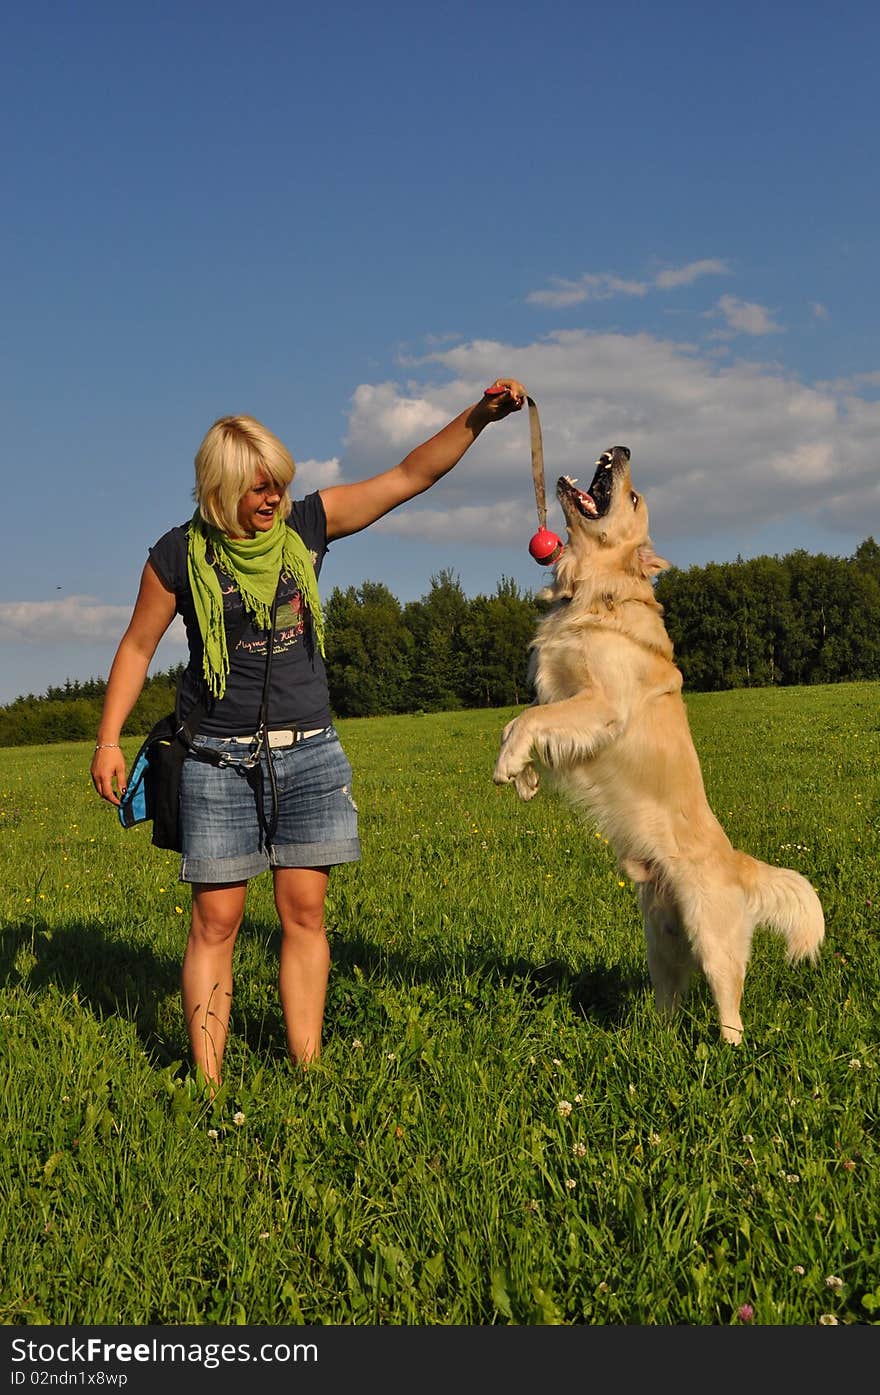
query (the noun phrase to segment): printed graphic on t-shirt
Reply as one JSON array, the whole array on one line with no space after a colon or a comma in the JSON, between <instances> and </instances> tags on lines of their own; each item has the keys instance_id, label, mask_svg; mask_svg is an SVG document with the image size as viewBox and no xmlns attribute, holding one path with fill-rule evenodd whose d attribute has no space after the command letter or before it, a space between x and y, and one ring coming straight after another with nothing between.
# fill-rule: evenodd
<instances>
[{"instance_id":1,"label":"printed graphic on t-shirt","mask_svg":"<svg viewBox=\"0 0 880 1395\"><path fill-rule=\"evenodd\" d=\"M292 576L282 571L280 579L273 656L288 652L303 635L306 624L306 610L302 596ZM265 655L267 646L267 632L256 632L251 629L246 632L239 645L239 649L250 655ZM221 589L224 598L237 590L233 579L220 575ZM315 551L309 551L314 566L317 559Z\"/></svg>"}]
</instances>

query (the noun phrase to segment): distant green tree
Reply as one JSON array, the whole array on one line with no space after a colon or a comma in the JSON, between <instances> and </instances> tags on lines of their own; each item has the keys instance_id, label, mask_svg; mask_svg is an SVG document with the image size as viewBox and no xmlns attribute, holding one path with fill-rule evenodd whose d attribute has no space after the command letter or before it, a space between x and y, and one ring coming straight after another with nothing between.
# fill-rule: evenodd
<instances>
[{"instance_id":1,"label":"distant green tree","mask_svg":"<svg viewBox=\"0 0 880 1395\"><path fill-rule=\"evenodd\" d=\"M514 581L503 577L492 597L479 595L470 602L460 633L460 650L463 660L461 697L466 706L483 707L519 705L532 699L528 681L529 646L534 636L539 611L533 596L521 594Z\"/></svg>"},{"instance_id":2,"label":"distant green tree","mask_svg":"<svg viewBox=\"0 0 880 1395\"><path fill-rule=\"evenodd\" d=\"M404 621L414 641L414 659L408 709L430 711L452 710L462 706L463 669L461 649L461 629L468 613L469 604L457 576L451 570L443 570L431 578L431 589L420 601L408 603L404 609Z\"/></svg>"},{"instance_id":3,"label":"distant green tree","mask_svg":"<svg viewBox=\"0 0 880 1395\"><path fill-rule=\"evenodd\" d=\"M798 618L801 643L796 681L804 683L831 682L840 677L843 648L842 637L851 603L851 588L856 572L845 560L821 554L812 555L801 550L789 555L788 562L792 578L792 598Z\"/></svg>"},{"instance_id":4,"label":"distant green tree","mask_svg":"<svg viewBox=\"0 0 880 1395\"><path fill-rule=\"evenodd\" d=\"M791 599L790 576L785 563L777 557L762 556L742 565L748 569L753 622L758 643L752 670L752 684L759 686L770 686L785 683L787 679L786 660L787 646L795 625L795 617Z\"/></svg>"},{"instance_id":5,"label":"distant green tree","mask_svg":"<svg viewBox=\"0 0 880 1395\"><path fill-rule=\"evenodd\" d=\"M692 567L686 570L672 568L659 577L655 590L656 598L663 608L668 631L673 643L676 661L681 669L685 684L690 689L712 691L731 686L731 677L736 671L737 634L736 623L729 607L726 572L722 565L712 563L704 567Z\"/></svg>"},{"instance_id":6,"label":"distant green tree","mask_svg":"<svg viewBox=\"0 0 880 1395\"><path fill-rule=\"evenodd\" d=\"M360 588L350 587L345 591L335 588L325 607L326 639L326 662L331 708L340 717L391 714L406 710L407 694L410 689L413 641L404 620L400 604L384 583L366 582Z\"/></svg>"},{"instance_id":7,"label":"distant green tree","mask_svg":"<svg viewBox=\"0 0 880 1395\"><path fill-rule=\"evenodd\" d=\"M782 558L766 557L668 572L659 579L655 594L665 610L667 625L687 687L694 689L714 689L748 685L831 682L877 675L880 640L880 583L874 569L880 570L880 550L869 538L850 560L797 550Z\"/></svg>"},{"instance_id":8,"label":"distant green tree","mask_svg":"<svg viewBox=\"0 0 880 1395\"><path fill-rule=\"evenodd\" d=\"M859 545L852 559L858 570L868 573L880 584L880 545L870 536Z\"/></svg>"}]
</instances>

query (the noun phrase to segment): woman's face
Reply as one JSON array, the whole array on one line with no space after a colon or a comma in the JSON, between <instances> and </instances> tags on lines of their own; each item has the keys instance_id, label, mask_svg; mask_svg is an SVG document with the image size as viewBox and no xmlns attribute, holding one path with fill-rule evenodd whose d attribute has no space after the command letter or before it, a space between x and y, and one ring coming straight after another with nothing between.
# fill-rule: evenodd
<instances>
[{"instance_id":1,"label":"woman's face","mask_svg":"<svg viewBox=\"0 0 880 1395\"><path fill-rule=\"evenodd\" d=\"M250 489L242 497L238 506L237 516L241 537L252 538L262 532L268 531L273 525L278 507L283 491L278 485L271 481L264 471L259 470Z\"/></svg>"}]
</instances>

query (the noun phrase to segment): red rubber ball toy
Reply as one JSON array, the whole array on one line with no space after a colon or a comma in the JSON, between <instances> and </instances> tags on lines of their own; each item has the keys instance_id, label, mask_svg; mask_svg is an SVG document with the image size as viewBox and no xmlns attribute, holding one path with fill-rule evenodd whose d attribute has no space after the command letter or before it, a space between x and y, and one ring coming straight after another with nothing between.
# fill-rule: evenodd
<instances>
[{"instance_id":1,"label":"red rubber ball toy","mask_svg":"<svg viewBox=\"0 0 880 1395\"><path fill-rule=\"evenodd\" d=\"M531 538L528 549L531 556L539 565L549 565L555 562L562 553L564 546L563 542L554 532L542 527Z\"/></svg>"}]
</instances>

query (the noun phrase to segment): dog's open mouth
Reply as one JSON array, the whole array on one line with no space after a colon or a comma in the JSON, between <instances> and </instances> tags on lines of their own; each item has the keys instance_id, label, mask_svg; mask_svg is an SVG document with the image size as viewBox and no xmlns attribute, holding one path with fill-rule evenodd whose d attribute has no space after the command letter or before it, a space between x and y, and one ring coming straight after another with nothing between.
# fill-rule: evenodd
<instances>
[{"instance_id":1,"label":"dog's open mouth","mask_svg":"<svg viewBox=\"0 0 880 1395\"><path fill-rule=\"evenodd\" d=\"M569 476L561 476L557 482L557 497L563 506L568 503L585 519L600 519L607 513L611 505L615 475L630 461L630 450L624 446L616 446L603 453L596 463L596 471L587 492L577 487L577 481Z\"/></svg>"}]
</instances>

